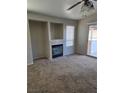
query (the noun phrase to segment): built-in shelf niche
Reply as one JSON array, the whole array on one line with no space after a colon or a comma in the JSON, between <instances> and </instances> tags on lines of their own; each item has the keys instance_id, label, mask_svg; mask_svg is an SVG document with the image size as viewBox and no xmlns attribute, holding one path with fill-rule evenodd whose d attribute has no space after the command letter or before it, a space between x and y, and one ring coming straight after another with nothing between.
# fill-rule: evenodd
<instances>
[{"instance_id":1,"label":"built-in shelf niche","mask_svg":"<svg viewBox=\"0 0 124 93\"><path fill-rule=\"evenodd\" d=\"M49 45L48 47L49 44L48 39L49 41L48 34L48 26L47 22L41 21L29 20L29 24L31 39L32 49L33 59L44 58L49 58L49 50L48 52Z\"/></svg>"},{"instance_id":2,"label":"built-in shelf niche","mask_svg":"<svg viewBox=\"0 0 124 93\"><path fill-rule=\"evenodd\" d=\"M50 28L51 36L51 40L62 40L63 38L63 24L59 23L50 23Z\"/></svg>"}]
</instances>

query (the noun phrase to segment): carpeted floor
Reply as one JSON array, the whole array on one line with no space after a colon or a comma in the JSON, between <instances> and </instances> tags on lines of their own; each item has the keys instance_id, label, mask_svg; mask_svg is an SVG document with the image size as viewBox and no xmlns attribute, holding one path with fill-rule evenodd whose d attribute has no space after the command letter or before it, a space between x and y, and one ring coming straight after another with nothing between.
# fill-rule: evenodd
<instances>
[{"instance_id":1,"label":"carpeted floor","mask_svg":"<svg viewBox=\"0 0 124 93\"><path fill-rule=\"evenodd\" d=\"M77 55L74 55L70 56L60 57L55 59L51 62L47 60L38 60L32 65L28 66L27 85L28 88L27 89L28 92L26 93L97 93L97 59L85 56Z\"/></svg>"}]
</instances>

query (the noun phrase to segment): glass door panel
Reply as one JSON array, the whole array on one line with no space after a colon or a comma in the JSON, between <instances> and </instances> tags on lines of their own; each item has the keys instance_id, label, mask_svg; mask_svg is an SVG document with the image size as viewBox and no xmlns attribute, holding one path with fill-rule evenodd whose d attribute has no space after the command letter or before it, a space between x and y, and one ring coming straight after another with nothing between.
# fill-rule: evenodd
<instances>
[{"instance_id":1,"label":"glass door panel","mask_svg":"<svg viewBox=\"0 0 124 93\"><path fill-rule=\"evenodd\" d=\"M89 27L89 31L88 44L87 55L88 55L92 56L97 57L97 25L90 25Z\"/></svg>"}]
</instances>

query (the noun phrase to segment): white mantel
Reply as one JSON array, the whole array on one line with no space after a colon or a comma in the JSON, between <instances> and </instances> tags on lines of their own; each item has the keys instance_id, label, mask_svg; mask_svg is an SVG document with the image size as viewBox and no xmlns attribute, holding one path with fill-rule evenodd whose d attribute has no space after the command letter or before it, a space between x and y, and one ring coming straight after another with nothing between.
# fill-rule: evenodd
<instances>
[{"instance_id":1,"label":"white mantel","mask_svg":"<svg viewBox=\"0 0 124 93\"><path fill-rule=\"evenodd\" d=\"M64 40L62 39L57 39L49 41L51 42L51 45L57 45L65 43L64 42Z\"/></svg>"}]
</instances>

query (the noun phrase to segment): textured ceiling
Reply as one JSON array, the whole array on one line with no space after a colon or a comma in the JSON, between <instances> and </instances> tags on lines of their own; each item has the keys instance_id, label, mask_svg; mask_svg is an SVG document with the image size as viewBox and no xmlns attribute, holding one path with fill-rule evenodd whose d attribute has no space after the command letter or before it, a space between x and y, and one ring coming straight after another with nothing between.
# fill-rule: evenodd
<instances>
[{"instance_id":1,"label":"textured ceiling","mask_svg":"<svg viewBox=\"0 0 124 93\"><path fill-rule=\"evenodd\" d=\"M73 10L67 11L67 7L68 8L72 5L81 0L27 0L27 5L28 11L36 12L39 13L52 16L71 19L77 20L82 18L82 15L80 11L81 7L81 4L72 9ZM95 11L91 11L89 14L89 15L93 13L91 12L93 12Z\"/></svg>"}]
</instances>

